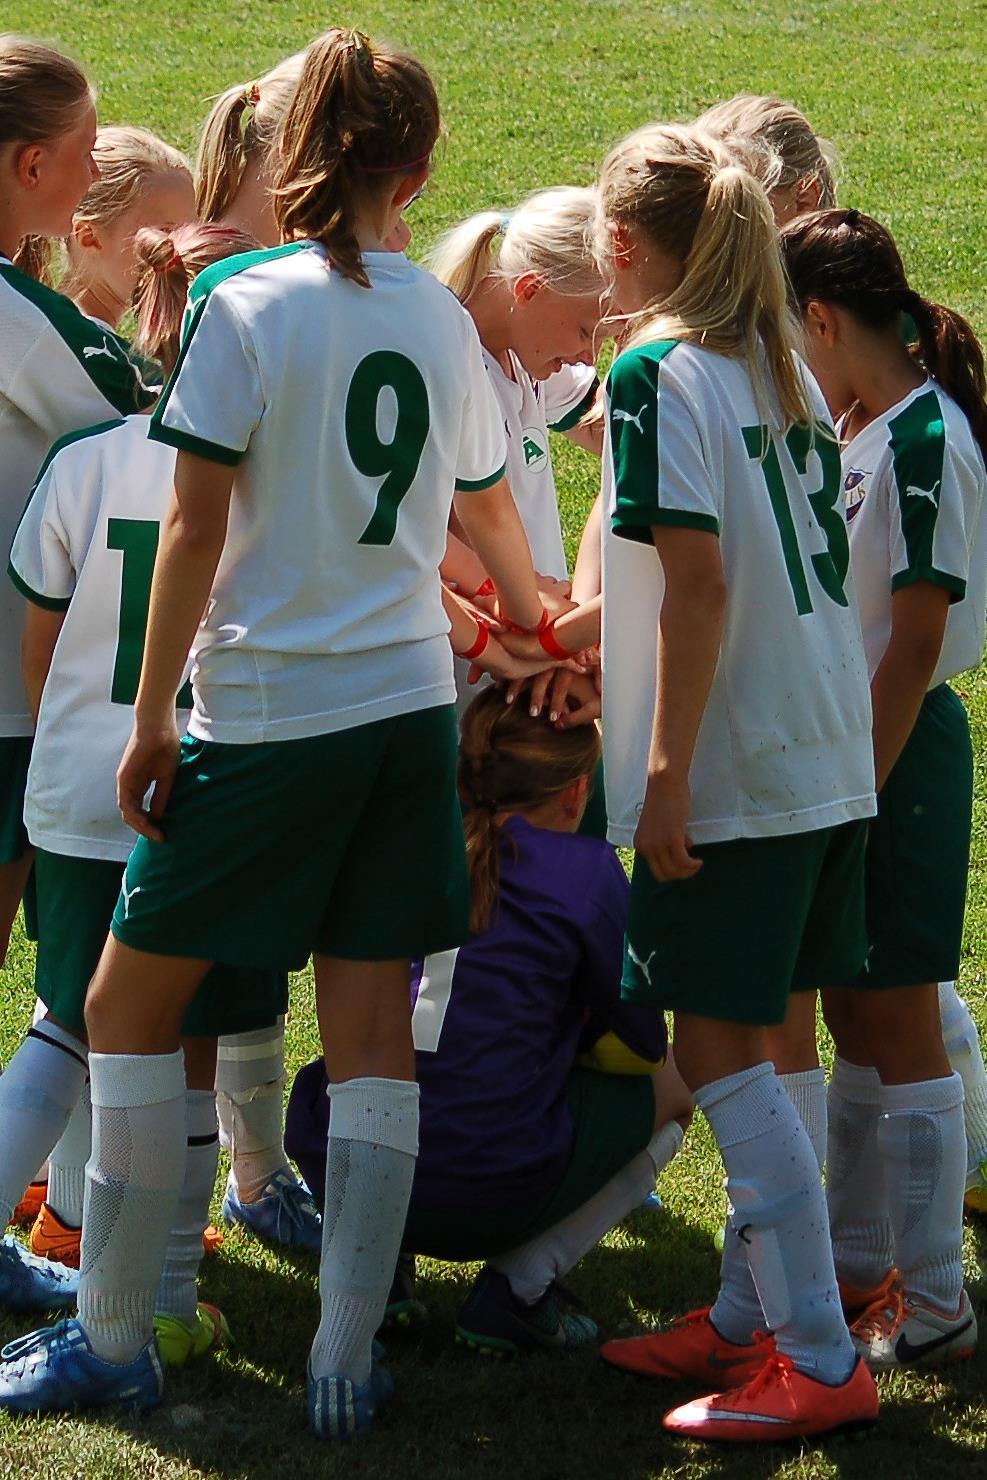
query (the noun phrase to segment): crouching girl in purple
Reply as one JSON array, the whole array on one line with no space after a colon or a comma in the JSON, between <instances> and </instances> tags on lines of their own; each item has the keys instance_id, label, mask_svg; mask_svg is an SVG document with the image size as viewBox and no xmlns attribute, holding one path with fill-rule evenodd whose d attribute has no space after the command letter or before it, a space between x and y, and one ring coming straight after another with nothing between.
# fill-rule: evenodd
<instances>
[{"instance_id":1,"label":"crouching girl in purple","mask_svg":"<svg viewBox=\"0 0 987 1480\"><path fill-rule=\"evenodd\" d=\"M463 720L459 773L471 874L473 936L465 947L426 958L413 968L411 990L417 1070L421 1091L420 1149L403 1244L404 1251L447 1260L487 1260L459 1313L457 1332L472 1344L503 1351L570 1348L595 1340L596 1324L575 1310L558 1281L640 1202L680 1145L691 1107L688 1094L671 1063L659 1069L668 1045L660 1013L620 1001L620 981L629 885L614 851L600 840L576 835L600 754L594 725L561 732L489 689L475 700ZM300 1071L289 1103L286 1144L312 1188L324 1187L328 1103L322 1060ZM632 1072L602 1072L598 1066L617 1062ZM398 1282L391 1301L411 1294Z\"/></svg>"}]
</instances>

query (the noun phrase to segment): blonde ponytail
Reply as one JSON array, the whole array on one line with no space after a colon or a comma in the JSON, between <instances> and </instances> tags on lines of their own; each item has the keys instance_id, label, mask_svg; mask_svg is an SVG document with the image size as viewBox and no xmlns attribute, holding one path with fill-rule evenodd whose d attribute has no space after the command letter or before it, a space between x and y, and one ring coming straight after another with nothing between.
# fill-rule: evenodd
<instances>
[{"instance_id":1,"label":"blonde ponytail","mask_svg":"<svg viewBox=\"0 0 987 1480\"><path fill-rule=\"evenodd\" d=\"M694 126L726 142L728 146L752 144L761 148L766 171L755 169L754 173L769 192L816 183L819 188L819 207L835 206L839 157L831 142L816 135L807 119L794 105L774 96L744 93L713 106L695 120Z\"/></svg>"},{"instance_id":2,"label":"blonde ponytail","mask_svg":"<svg viewBox=\"0 0 987 1480\"><path fill-rule=\"evenodd\" d=\"M220 220L228 214L241 184L248 162L259 156L266 159L296 90L306 53L300 52L285 59L257 81L234 84L218 97L204 125L196 160L196 206L199 219L210 222Z\"/></svg>"},{"instance_id":3,"label":"blonde ponytail","mask_svg":"<svg viewBox=\"0 0 987 1480\"><path fill-rule=\"evenodd\" d=\"M603 230L607 221L629 225L682 262L682 278L674 291L635 314L622 349L665 338L699 344L714 352L746 361L759 400L768 401L762 366L762 346L771 382L785 424L815 421L797 358L800 335L788 306L786 284L772 208L763 185L735 161L723 143L695 128L656 125L637 131L613 150L604 162L601 180L601 229L598 245L604 255L610 247Z\"/></svg>"},{"instance_id":4,"label":"blonde ponytail","mask_svg":"<svg viewBox=\"0 0 987 1480\"><path fill-rule=\"evenodd\" d=\"M430 271L465 303L491 273L511 283L527 272L537 274L550 289L565 296L579 297L600 292L601 284L594 252L594 227L598 200L595 190L572 187L556 187L531 194L509 213L489 211L476 214L443 235L425 261Z\"/></svg>"}]
</instances>

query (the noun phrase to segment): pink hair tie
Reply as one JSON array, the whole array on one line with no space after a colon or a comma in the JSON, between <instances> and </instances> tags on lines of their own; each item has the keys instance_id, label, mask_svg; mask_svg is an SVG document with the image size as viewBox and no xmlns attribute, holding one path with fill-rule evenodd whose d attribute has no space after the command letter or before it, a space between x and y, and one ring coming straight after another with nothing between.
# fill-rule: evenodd
<instances>
[{"instance_id":1,"label":"pink hair tie","mask_svg":"<svg viewBox=\"0 0 987 1480\"><path fill-rule=\"evenodd\" d=\"M173 247L172 255L164 264L154 264L153 271L158 274L163 274L179 268L184 268L184 263L182 258L177 249Z\"/></svg>"}]
</instances>

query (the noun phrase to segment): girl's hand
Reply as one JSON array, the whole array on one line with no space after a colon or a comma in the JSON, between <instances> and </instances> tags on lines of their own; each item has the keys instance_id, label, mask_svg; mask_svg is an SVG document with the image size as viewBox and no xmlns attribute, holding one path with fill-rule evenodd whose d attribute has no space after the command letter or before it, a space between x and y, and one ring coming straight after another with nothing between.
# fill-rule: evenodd
<instances>
[{"instance_id":1,"label":"girl's hand","mask_svg":"<svg viewBox=\"0 0 987 1480\"><path fill-rule=\"evenodd\" d=\"M650 775L644 802L634 841L635 851L643 855L658 883L686 879L696 875L703 862L688 852L691 845L687 833L687 825L691 802L690 790L687 781L674 781L659 775Z\"/></svg>"},{"instance_id":2,"label":"girl's hand","mask_svg":"<svg viewBox=\"0 0 987 1480\"><path fill-rule=\"evenodd\" d=\"M140 731L135 727L123 755L117 774L117 800L123 820L137 833L151 840L161 842L165 835L159 824L167 806L179 760L179 737L177 727L173 722L154 730ZM152 793L148 807L144 809L144 799L150 789Z\"/></svg>"},{"instance_id":3,"label":"girl's hand","mask_svg":"<svg viewBox=\"0 0 987 1480\"><path fill-rule=\"evenodd\" d=\"M546 667L547 656L536 639L512 639L513 642L533 642L537 651L537 656L525 656L505 647L502 636L495 638L492 634L481 655L473 663L468 675L468 682L474 685L485 672L500 682L510 682L516 680L526 680L544 671ZM563 665L549 665L555 669L561 666L581 672L574 660L569 660Z\"/></svg>"},{"instance_id":4,"label":"girl's hand","mask_svg":"<svg viewBox=\"0 0 987 1480\"><path fill-rule=\"evenodd\" d=\"M600 672L598 668L584 675L572 674L558 676L568 679L563 700L556 709L558 686L553 689L550 715L558 715L553 719L557 729L568 729L594 722L602 716L601 688L598 681Z\"/></svg>"},{"instance_id":5,"label":"girl's hand","mask_svg":"<svg viewBox=\"0 0 987 1480\"><path fill-rule=\"evenodd\" d=\"M572 583L568 580L560 580L544 574L536 573L536 584L540 593L567 600L571 600Z\"/></svg>"}]
</instances>

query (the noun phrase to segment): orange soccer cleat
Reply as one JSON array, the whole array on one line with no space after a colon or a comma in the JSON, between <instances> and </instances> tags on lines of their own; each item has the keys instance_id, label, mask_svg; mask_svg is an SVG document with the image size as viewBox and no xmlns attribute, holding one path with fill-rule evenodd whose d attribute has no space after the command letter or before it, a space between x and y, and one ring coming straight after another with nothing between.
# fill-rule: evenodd
<instances>
[{"instance_id":1,"label":"orange soccer cleat","mask_svg":"<svg viewBox=\"0 0 987 1480\"><path fill-rule=\"evenodd\" d=\"M744 1443L773 1443L832 1434L859 1432L873 1425L879 1414L879 1402L874 1380L864 1361L858 1359L847 1382L835 1387L821 1382L796 1369L788 1357L775 1352L747 1385L690 1402L667 1413L662 1424L668 1432L695 1440Z\"/></svg>"},{"instance_id":2,"label":"orange soccer cleat","mask_svg":"<svg viewBox=\"0 0 987 1480\"><path fill-rule=\"evenodd\" d=\"M12 1226L27 1226L33 1224L39 1213L47 1195L47 1180L39 1182L33 1182L28 1185L20 1201L14 1210L10 1222Z\"/></svg>"},{"instance_id":3,"label":"orange soccer cleat","mask_svg":"<svg viewBox=\"0 0 987 1480\"><path fill-rule=\"evenodd\" d=\"M63 1223L48 1204L44 1202L31 1229L29 1243L32 1252L36 1255L75 1269L80 1268L81 1244L81 1228Z\"/></svg>"},{"instance_id":4,"label":"orange soccer cleat","mask_svg":"<svg viewBox=\"0 0 987 1480\"><path fill-rule=\"evenodd\" d=\"M662 1379L690 1381L703 1385L714 1385L720 1390L744 1385L764 1367L765 1362L774 1351L774 1340L770 1335L754 1332L751 1346L739 1345L726 1340L717 1330L710 1319L711 1307L690 1312L675 1320L668 1330L638 1337L608 1341L601 1349L601 1357L610 1365L637 1375Z\"/></svg>"},{"instance_id":5,"label":"orange soccer cleat","mask_svg":"<svg viewBox=\"0 0 987 1480\"><path fill-rule=\"evenodd\" d=\"M873 1306L887 1300L892 1289L899 1278L898 1271L893 1267L879 1284L870 1288L858 1287L846 1281L838 1280L838 1288L844 1316L850 1324Z\"/></svg>"}]
</instances>

